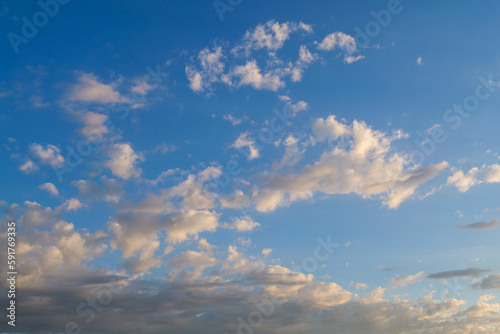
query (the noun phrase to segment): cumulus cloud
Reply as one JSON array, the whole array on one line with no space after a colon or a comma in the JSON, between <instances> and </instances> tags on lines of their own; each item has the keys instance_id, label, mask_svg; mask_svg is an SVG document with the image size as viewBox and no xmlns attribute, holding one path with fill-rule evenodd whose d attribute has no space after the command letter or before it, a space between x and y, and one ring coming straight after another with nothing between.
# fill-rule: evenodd
<instances>
[{"instance_id":1,"label":"cumulus cloud","mask_svg":"<svg viewBox=\"0 0 500 334\"><path fill-rule=\"evenodd\" d=\"M107 202L118 202L124 193L123 187L121 183L115 179L112 179L105 176L101 176L100 181L101 185L98 184L90 180L83 180L73 181L71 185L78 188L79 192L79 196L86 197L97 200L103 200Z\"/></svg>"},{"instance_id":2,"label":"cumulus cloud","mask_svg":"<svg viewBox=\"0 0 500 334\"><path fill-rule=\"evenodd\" d=\"M230 83L230 77L223 74L225 65L224 63L225 57L222 52L223 52L222 47L217 47L212 50L205 48L198 55L198 59L201 69L197 70L194 66L186 66L186 74L190 84L189 85L193 91L200 92L210 88L212 83L221 82Z\"/></svg>"},{"instance_id":3,"label":"cumulus cloud","mask_svg":"<svg viewBox=\"0 0 500 334\"><path fill-rule=\"evenodd\" d=\"M244 194L244 192L238 189L237 188L234 192L228 195L222 195L219 200L222 208L242 208L248 206L250 202L250 199L248 195Z\"/></svg>"},{"instance_id":4,"label":"cumulus cloud","mask_svg":"<svg viewBox=\"0 0 500 334\"><path fill-rule=\"evenodd\" d=\"M23 171L24 173L29 174L34 172L40 168L32 161L33 160L27 159L23 164L19 166L19 170Z\"/></svg>"},{"instance_id":5,"label":"cumulus cloud","mask_svg":"<svg viewBox=\"0 0 500 334\"><path fill-rule=\"evenodd\" d=\"M50 183L44 183L39 186L39 189L44 190L45 190L51 194L53 196L57 196L59 195L59 191L57 189L54 184Z\"/></svg>"},{"instance_id":6,"label":"cumulus cloud","mask_svg":"<svg viewBox=\"0 0 500 334\"><path fill-rule=\"evenodd\" d=\"M243 65L237 66L232 73L235 76L239 78L237 86L244 86L248 85L258 90L263 89L274 91L285 86L285 82L281 80L284 75L283 70L279 68L277 69L268 71L262 74L261 70L257 64L256 60L252 60Z\"/></svg>"},{"instance_id":7,"label":"cumulus cloud","mask_svg":"<svg viewBox=\"0 0 500 334\"><path fill-rule=\"evenodd\" d=\"M30 149L31 153L35 155L39 159L40 163L54 166L58 166L63 165L65 161L64 157L60 153L60 149L53 145L49 144L45 146L46 147L36 143L30 144Z\"/></svg>"},{"instance_id":8,"label":"cumulus cloud","mask_svg":"<svg viewBox=\"0 0 500 334\"><path fill-rule=\"evenodd\" d=\"M352 63L364 58L364 56L359 55L355 56L354 54L358 52L356 45L355 39L351 36L341 32L335 32L328 35L324 38L322 42L317 44L317 48L320 50L325 51L339 50L344 53L344 62L348 63Z\"/></svg>"},{"instance_id":9,"label":"cumulus cloud","mask_svg":"<svg viewBox=\"0 0 500 334\"><path fill-rule=\"evenodd\" d=\"M313 144L324 142L329 142L329 146L315 163L302 168L299 172L286 175L274 173L267 176L262 181L263 187L254 191L252 197L255 201L257 210L266 212L298 200L311 198L316 191L327 194L340 194L355 193L365 198L376 196L381 197L384 204L390 208L397 208L403 201L412 196L419 185L431 179L447 166L446 162L425 167L407 167L410 161L406 154L395 152L392 147L392 142L405 136L402 132L396 132L391 136L373 129L363 122L353 121L350 125L336 120L334 115L325 119L320 118L313 124Z\"/></svg>"},{"instance_id":10,"label":"cumulus cloud","mask_svg":"<svg viewBox=\"0 0 500 334\"><path fill-rule=\"evenodd\" d=\"M105 164L112 172L116 176L121 178L125 180L132 178L137 178L141 176L142 170L137 166L139 162L143 160L143 158L141 154L134 151L132 147L129 143L117 143L112 146L108 151L109 159Z\"/></svg>"},{"instance_id":11,"label":"cumulus cloud","mask_svg":"<svg viewBox=\"0 0 500 334\"><path fill-rule=\"evenodd\" d=\"M500 183L500 164L493 164L491 165L483 165L481 168L475 167L471 169L465 173L461 170L457 171L451 176L447 179L447 184L456 186L460 192L466 192L473 186L484 183Z\"/></svg>"},{"instance_id":12,"label":"cumulus cloud","mask_svg":"<svg viewBox=\"0 0 500 334\"><path fill-rule=\"evenodd\" d=\"M309 108L309 106L307 102L303 101L298 101L297 103L293 103L291 98L289 96L285 95L281 95L280 94L279 99L285 103L286 110L287 108L293 116L296 116L298 112L306 110L310 109Z\"/></svg>"},{"instance_id":13,"label":"cumulus cloud","mask_svg":"<svg viewBox=\"0 0 500 334\"><path fill-rule=\"evenodd\" d=\"M84 207L86 207L86 204L81 203L78 199L72 198L71 199L67 199L62 205L56 208L56 210L71 211L76 211L81 208Z\"/></svg>"},{"instance_id":14,"label":"cumulus cloud","mask_svg":"<svg viewBox=\"0 0 500 334\"><path fill-rule=\"evenodd\" d=\"M242 148L243 149L249 149L247 150L249 151L244 153L250 161L251 160L258 158L260 155L258 147L256 146L255 139L251 138L248 132L246 132L241 134L240 135L237 139L230 147L230 148L234 148L243 152Z\"/></svg>"},{"instance_id":15,"label":"cumulus cloud","mask_svg":"<svg viewBox=\"0 0 500 334\"><path fill-rule=\"evenodd\" d=\"M232 223L226 223L224 224L224 228L229 229L233 229L239 232L242 232L251 231L260 226L260 224L256 222L249 216L244 216L242 217L233 219Z\"/></svg>"},{"instance_id":16,"label":"cumulus cloud","mask_svg":"<svg viewBox=\"0 0 500 334\"><path fill-rule=\"evenodd\" d=\"M115 90L117 85L113 84L107 84L101 83L97 77L91 73L82 73L78 79L78 83L72 86L69 95L69 100L90 103L100 103L104 104L111 103L121 103L126 102L129 100L121 96L119 92Z\"/></svg>"},{"instance_id":17,"label":"cumulus cloud","mask_svg":"<svg viewBox=\"0 0 500 334\"><path fill-rule=\"evenodd\" d=\"M298 31L303 31L307 33L312 32L312 27L301 22L297 23L291 22L286 22L280 23L273 20L258 25L253 29L248 30L244 35L242 43L232 49L232 53L238 54L243 50L247 56L252 52L257 50L266 49L270 52L274 52L282 48L285 42L289 39L291 34Z\"/></svg>"},{"instance_id":18,"label":"cumulus cloud","mask_svg":"<svg viewBox=\"0 0 500 334\"><path fill-rule=\"evenodd\" d=\"M99 139L106 134L109 130L106 124L105 124L109 116L93 112L86 112L79 115L80 119L84 125L80 130L81 134L86 137L90 141L94 141Z\"/></svg>"}]
</instances>

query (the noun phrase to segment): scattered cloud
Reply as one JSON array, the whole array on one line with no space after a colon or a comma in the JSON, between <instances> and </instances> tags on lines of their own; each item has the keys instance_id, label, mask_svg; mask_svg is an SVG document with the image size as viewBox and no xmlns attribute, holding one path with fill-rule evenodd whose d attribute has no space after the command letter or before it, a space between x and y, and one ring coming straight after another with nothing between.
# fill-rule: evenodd
<instances>
[{"instance_id":1,"label":"scattered cloud","mask_svg":"<svg viewBox=\"0 0 500 334\"><path fill-rule=\"evenodd\" d=\"M121 178L125 180L132 178L139 178L142 172L142 170L136 165L143 160L142 154L135 152L129 143L117 143L112 146L108 151L109 159L105 164L112 172L116 176Z\"/></svg>"},{"instance_id":2,"label":"scattered cloud","mask_svg":"<svg viewBox=\"0 0 500 334\"><path fill-rule=\"evenodd\" d=\"M254 190L253 197L258 211L269 212L280 206L286 205L297 200L311 198L316 191L327 194L339 194L356 193L364 198L378 196L382 198L384 204L390 208L397 208L403 201L412 196L419 185L431 179L449 165L445 162L425 167L406 168L409 163L409 156L394 151L391 146L393 141L405 137L404 133L396 132L391 136L373 129L363 122L353 121L350 125L336 120L333 115L325 119L317 119L313 126L313 144L318 144L325 141L329 144L319 159L314 163L306 166L296 173L285 175L276 173L266 176L263 180L263 188Z\"/></svg>"},{"instance_id":3,"label":"scattered cloud","mask_svg":"<svg viewBox=\"0 0 500 334\"><path fill-rule=\"evenodd\" d=\"M39 159L40 163L49 165L54 166L58 166L63 165L65 161L64 157L60 153L60 149L56 146L49 144L45 146L46 147L36 143L30 144L30 149L31 153L35 155Z\"/></svg>"},{"instance_id":4,"label":"scattered cloud","mask_svg":"<svg viewBox=\"0 0 500 334\"><path fill-rule=\"evenodd\" d=\"M233 219L232 223L226 223L224 224L224 228L229 229L233 229L239 232L242 232L251 231L260 226L260 224L254 221L253 220L250 216L244 216L239 218Z\"/></svg>"},{"instance_id":5,"label":"scattered cloud","mask_svg":"<svg viewBox=\"0 0 500 334\"><path fill-rule=\"evenodd\" d=\"M28 160L24 162L20 167L19 165L19 170L23 171L24 173L29 174L34 172L38 170L39 168L32 160L28 159Z\"/></svg>"},{"instance_id":6,"label":"scattered cloud","mask_svg":"<svg viewBox=\"0 0 500 334\"><path fill-rule=\"evenodd\" d=\"M50 193L51 196L57 196L59 195L59 191L57 189L54 184L50 183L44 183L39 186L39 189L44 190L45 190Z\"/></svg>"},{"instance_id":7,"label":"scattered cloud","mask_svg":"<svg viewBox=\"0 0 500 334\"><path fill-rule=\"evenodd\" d=\"M78 78L78 83L71 87L68 98L72 101L76 101L88 103L100 103L104 104L111 103L122 103L128 101L126 98L122 97L118 91L116 91L116 84L107 84L101 83L95 75L91 73L81 73Z\"/></svg>"},{"instance_id":8,"label":"scattered cloud","mask_svg":"<svg viewBox=\"0 0 500 334\"><path fill-rule=\"evenodd\" d=\"M340 50L344 55L344 62L349 64L355 62L364 58L364 56L360 55L355 56L354 54L359 52L356 46L355 39L351 36L341 32L335 32L326 36L321 43L317 43L317 47L319 50L326 51Z\"/></svg>"},{"instance_id":9,"label":"scattered cloud","mask_svg":"<svg viewBox=\"0 0 500 334\"><path fill-rule=\"evenodd\" d=\"M247 132L240 134L240 135L237 139L230 147L238 150L247 156L248 159L251 160L258 158L260 154L255 142L255 139L251 138L249 133ZM249 152L245 152L241 149L244 149L247 148Z\"/></svg>"},{"instance_id":10,"label":"scattered cloud","mask_svg":"<svg viewBox=\"0 0 500 334\"><path fill-rule=\"evenodd\" d=\"M404 287L408 285L416 283L424 277L425 277L425 273L424 272L420 272L414 275L406 275L402 276L398 275L390 280L390 281L393 286L393 288Z\"/></svg>"},{"instance_id":11,"label":"scattered cloud","mask_svg":"<svg viewBox=\"0 0 500 334\"><path fill-rule=\"evenodd\" d=\"M493 164L491 165L483 165L481 168L475 167L471 169L465 173L461 170L455 171L453 175L448 178L447 184L456 186L460 192L464 192L468 191L471 187L479 184L488 183L500 183L500 164Z\"/></svg>"}]
</instances>

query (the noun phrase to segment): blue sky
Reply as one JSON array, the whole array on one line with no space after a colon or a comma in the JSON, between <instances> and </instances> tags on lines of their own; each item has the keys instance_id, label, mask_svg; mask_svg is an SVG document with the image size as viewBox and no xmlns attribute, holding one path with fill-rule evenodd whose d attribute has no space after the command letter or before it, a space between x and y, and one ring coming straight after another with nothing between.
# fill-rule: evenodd
<instances>
[{"instance_id":1,"label":"blue sky","mask_svg":"<svg viewBox=\"0 0 500 334\"><path fill-rule=\"evenodd\" d=\"M237 319L244 319L246 328L257 332L380 333L495 333L499 323L500 270L498 263L500 158L498 125L500 101L500 46L492 36L498 25L499 3L399 1L293 1L91 2L1 1L2 55L0 85L2 160L1 185L2 235L6 236L7 222L13 219L18 223L19 301L19 315L16 331L2 323L4 332L63 332L69 322L83 332L103 333L133 331L144 333L244 332ZM85 304L86 297L99 296L115 279L119 287L103 310ZM251 322L256 302L272 300L273 310L269 316L259 309L263 324ZM335 248L322 248L329 239ZM31 25L38 31L27 37Z\"/></svg>"}]
</instances>

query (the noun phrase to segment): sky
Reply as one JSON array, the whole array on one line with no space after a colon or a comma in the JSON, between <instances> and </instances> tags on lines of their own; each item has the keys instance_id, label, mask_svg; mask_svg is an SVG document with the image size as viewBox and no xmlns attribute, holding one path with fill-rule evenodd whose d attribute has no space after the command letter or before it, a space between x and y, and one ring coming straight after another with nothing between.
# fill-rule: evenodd
<instances>
[{"instance_id":1,"label":"sky","mask_svg":"<svg viewBox=\"0 0 500 334\"><path fill-rule=\"evenodd\" d=\"M7 276L8 223L16 222L16 327L3 318L1 333L308 333L433 334L498 333L500 325L500 268L498 258L500 230L500 131L500 42L491 36L500 28L498 2L400 0L302 1L223 0L171 1L80 1L76 0L0 1L1 56L0 69L0 189L2 272ZM0 291L3 308L10 302L8 281L2 280Z\"/></svg>"}]
</instances>

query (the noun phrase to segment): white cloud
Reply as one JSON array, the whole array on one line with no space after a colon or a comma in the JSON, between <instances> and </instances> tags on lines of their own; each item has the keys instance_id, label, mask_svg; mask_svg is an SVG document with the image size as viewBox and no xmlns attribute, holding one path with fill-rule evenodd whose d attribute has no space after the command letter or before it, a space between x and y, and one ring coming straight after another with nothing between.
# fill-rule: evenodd
<instances>
[{"instance_id":1,"label":"white cloud","mask_svg":"<svg viewBox=\"0 0 500 334\"><path fill-rule=\"evenodd\" d=\"M84 207L86 207L86 204L81 203L78 199L72 198L67 200L61 205L55 209L59 211L61 210L66 211L76 211L81 208Z\"/></svg>"},{"instance_id":2,"label":"white cloud","mask_svg":"<svg viewBox=\"0 0 500 334\"><path fill-rule=\"evenodd\" d=\"M89 141L94 141L99 139L109 131L109 130L105 124L109 116L93 112L84 112L86 113L80 114L80 118L84 125L84 127L80 129L81 134L85 136Z\"/></svg>"},{"instance_id":3,"label":"white cloud","mask_svg":"<svg viewBox=\"0 0 500 334\"><path fill-rule=\"evenodd\" d=\"M243 121L248 119L247 115L242 118L238 118L230 114L227 114L223 116L223 119L230 121L233 126L235 126L241 124Z\"/></svg>"},{"instance_id":4,"label":"white cloud","mask_svg":"<svg viewBox=\"0 0 500 334\"><path fill-rule=\"evenodd\" d=\"M77 101L91 103L103 103L103 104L116 102L121 103L129 101L120 95L120 93L115 90L116 86L115 84L109 84L111 85L101 83L96 76L91 73L82 73L78 79L79 83L72 86L71 90L69 94L69 99L72 101Z\"/></svg>"},{"instance_id":5,"label":"white cloud","mask_svg":"<svg viewBox=\"0 0 500 334\"><path fill-rule=\"evenodd\" d=\"M294 104L289 96L284 95L280 95L279 98L281 101L285 102L286 106L286 107L291 113L294 117L298 112L303 111L309 109L309 107L308 103L304 101L300 101Z\"/></svg>"},{"instance_id":6,"label":"white cloud","mask_svg":"<svg viewBox=\"0 0 500 334\"><path fill-rule=\"evenodd\" d=\"M456 186L460 192L465 192L469 190L472 186L485 183L500 183L500 165L496 164L490 165L483 165L481 168L475 167L471 169L465 173L461 170L457 171L451 176L447 179L447 184Z\"/></svg>"},{"instance_id":7,"label":"white cloud","mask_svg":"<svg viewBox=\"0 0 500 334\"><path fill-rule=\"evenodd\" d=\"M270 52L274 52L282 48L284 44L289 38L291 33L301 30L308 33L312 32L312 27L301 22L299 23L288 22L280 23L272 20L264 24L257 25L257 27L246 32L243 38L243 43L233 48L232 53L237 54L243 49L248 57L252 51L260 50L265 48Z\"/></svg>"},{"instance_id":8,"label":"white cloud","mask_svg":"<svg viewBox=\"0 0 500 334\"><path fill-rule=\"evenodd\" d=\"M263 89L268 90L275 91L285 86L285 83L281 80L284 74L281 69L271 70L263 74L262 74L260 69L255 60L251 60L244 65L237 66L233 71L232 74L240 79L237 85L238 87L243 86L249 85L258 90Z\"/></svg>"},{"instance_id":9,"label":"white cloud","mask_svg":"<svg viewBox=\"0 0 500 334\"><path fill-rule=\"evenodd\" d=\"M352 63L364 58L365 57L360 55L356 56L354 54L358 52L355 40L352 36L346 34L341 32L335 32L326 36L321 43L316 46L320 50L326 51L330 51L338 49L344 53L344 62L348 63Z\"/></svg>"},{"instance_id":10,"label":"white cloud","mask_svg":"<svg viewBox=\"0 0 500 334\"><path fill-rule=\"evenodd\" d=\"M129 143L119 143L114 145L109 149L108 154L110 159L105 164L112 172L114 175L119 177L125 180L132 178L137 178L141 176L142 170L136 166L143 158L141 154L135 152Z\"/></svg>"},{"instance_id":11,"label":"white cloud","mask_svg":"<svg viewBox=\"0 0 500 334\"><path fill-rule=\"evenodd\" d=\"M402 133L398 132L391 136L379 131L373 130L363 122L355 121L350 125L336 121L334 115L326 119L319 118L314 124L313 129L317 142L327 141L335 144L324 152L318 161L303 168L297 173L287 175L273 174L266 177L263 182L263 189L254 189L253 196L258 211L271 211L279 206L286 205L297 200L311 198L315 192L330 194L339 194L356 193L364 198L376 196L381 197L384 204L391 208L396 208L405 200L414 194L417 187L435 176L443 169L447 167L446 162L426 167L407 168L410 162L408 156L394 151L391 145L394 140L404 137Z\"/></svg>"},{"instance_id":12,"label":"white cloud","mask_svg":"<svg viewBox=\"0 0 500 334\"><path fill-rule=\"evenodd\" d=\"M426 276L424 272L420 272L414 275L404 275L402 276L398 275L390 280L394 288L400 287L404 287L410 284L413 284L417 282L421 279Z\"/></svg>"},{"instance_id":13,"label":"white cloud","mask_svg":"<svg viewBox=\"0 0 500 334\"><path fill-rule=\"evenodd\" d=\"M221 47L217 47L212 50L205 48L198 54L198 58L201 70L197 70L193 65L187 65L185 71L190 84L189 85L193 91L200 92L211 88L211 85L216 82L223 82L230 85L230 76L224 74L224 69L225 65L223 61L227 58L222 53L223 51Z\"/></svg>"},{"instance_id":14,"label":"white cloud","mask_svg":"<svg viewBox=\"0 0 500 334\"><path fill-rule=\"evenodd\" d=\"M59 195L59 191L57 189L54 184L50 183L45 183L41 185L40 184L39 189L48 191L52 196L57 196Z\"/></svg>"},{"instance_id":15,"label":"white cloud","mask_svg":"<svg viewBox=\"0 0 500 334\"><path fill-rule=\"evenodd\" d=\"M28 159L27 161L20 166L19 165L19 170L20 170L27 174L31 173L39 169L39 168L32 160Z\"/></svg>"},{"instance_id":16,"label":"white cloud","mask_svg":"<svg viewBox=\"0 0 500 334\"><path fill-rule=\"evenodd\" d=\"M299 150L299 140L292 135L290 135L282 142L285 147L285 151L284 155L280 161L276 161L272 163L273 170L278 170L284 167L288 166L288 167L296 165L302 158L305 150Z\"/></svg>"},{"instance_id":17,"label":"white cloud","mask_svg":"<svg viewBox=\"0 0 500 334\"><path fill-rule=\"evenodd\" d=\"M145 79L137 79L136 81L135 79L134 85L131 89L131 91L135 93L140 95L144 95L149 94L147 93L155 88L155 87L150 85Z\"/></svg>"},{"instance_id":18,"label":"white cloud","mask_svg":"<svg viewBox=\"0 0 500 334\"><path fill-rule=\"evenodd\" d=\"M60 150L58 147L49 144L44 147L41 145L36 143L30 144L30 150L34 155L38 157L38 158L42 164L46 164L54 166L58 166L63 165L65 161L64 157L60 154Z\"/></svg>"},{"instance_id":19,"label":"white cloud","mask_svg":"<svg viewBox=\"0 0 500 334\"><path fill-rule=\"evenodd\" d=\"M230 146L230 148L234 148L238 150L240 150L244 148L248 148L248 153L244 153L250 161L251 160L259 157L259 150L255 144L255 140L253 138L249 138L249 134L250 133L246 132L241 134L240 135L236 141Z\"/></svg>"},{"instance_id":20,"label":"white cloud","mask_svg":"<svg viewBox=\"0 0 500 334\"><path fill-rule=\"evenodd\" d=\"M249 216L244 216L239 218L233 219L232 223L226 223L224 224L224 228L228 229L232 229L236 230L240 232L251 231L260 226L260 224L256 222Z\"/></svg>"},{"instance_id":21,"label":"white cloud","mask_svg":"<svg viewBox=\"0 0 500 334\"><path fill-rule=\"evenodd\" d=\"M220 199L221 208L241 208L245 207L249 205L250 201L249 197L243 193L243 191L236 189L233 193L228 196L221 196Z\"/></svg>"}]
</instances>

